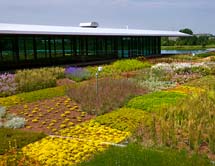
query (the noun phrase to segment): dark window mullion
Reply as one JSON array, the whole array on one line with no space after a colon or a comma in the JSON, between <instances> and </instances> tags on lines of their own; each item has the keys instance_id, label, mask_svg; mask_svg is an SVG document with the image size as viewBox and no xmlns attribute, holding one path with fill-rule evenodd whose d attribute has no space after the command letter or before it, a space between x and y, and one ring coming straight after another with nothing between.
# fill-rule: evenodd
<instances>
[{"instance_id":1,"label":"dark window mullion","mask_svg":"<svg viewBox=\"0 0 215 166\"><path fill-rule=\"evenodd\" d=\"M64 36L62 36L62 46L63 56L65 56L65 49Z\"/></svg>"},{"instance_id":2,"label":"dark window mullion","mask_svg":"<svg viewBox=\"0 0 215 166\"><path fill-rule=\"evenodd\" d=\"M37 59L37 52L36 39L34 35L33 37L33 49L34 55L34 59Z\"/></svg>"}]
</instances>

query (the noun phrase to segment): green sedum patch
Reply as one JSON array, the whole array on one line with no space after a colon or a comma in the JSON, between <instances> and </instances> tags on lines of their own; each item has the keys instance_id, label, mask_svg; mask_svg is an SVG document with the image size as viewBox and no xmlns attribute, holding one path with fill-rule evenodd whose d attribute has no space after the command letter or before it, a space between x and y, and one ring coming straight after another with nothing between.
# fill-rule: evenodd
<instances>
[{"instance_id":1,"label":"green sedum patch","mask_svg":"<svg viewBox=\"0 0 215 166\"><path fill-rule=\"evenodd\" d=\"M120 74L120 73L125 72L133 71L141 69L150 67L152 65L148 62L142 62L136 59L128 59L124 60L118 60L109 65L104 65L102 70L99 75L102 76L108 76ZM96 77L95 76L98 67L96 66L94 67L90 67L86 68L91 72L92 77Z\"/></svg>"},{"instance_id":2,"label":"green sedum patch","mask_svg":"<svg viewBox=\"0 0 215 166\"><path fill-rule=\"evenodd\" d=\"M47 99L51 98L65 95L65 89L67 89L63 86L58 86L60 87L49 88L35 91L29 92L27 92L11 96L3 98L0 98L0 105L5 106L11 106L23 103L29 102L33 102L38 100Z\"/></svg>"},{"instance_id":3,"label":"green sedum patch","mask_svg":"<svg viewBox=\"0 0 215 166\"><path fill-rule=\"evenodd\" d=\"M119 60L113 63L112 66L115 69L120 72L126 72L140 69L152 66L147 62L142 62L138 60L134 59L128 59L126 60Z\"/></svg>"},{"instance_id":4,"label":"green sedum patch","mask_svg":"<svg viewBox=\"0 0 215 166\"><path fill-rule=\"evenodd\" d=\"M182 99L187 96L186 95L186 94L181 93L177 92L159 91L161 92L156 92L148 94L141 96L136 97L132 99L128 102L126 106L129 108L141 109L148 112L155 112L161 108L167 107L167 106L175 104L181 99Z\"/></svg>"},{"instance_id":5,"label":"green sedum patch","mask_svg":"<svg viewBox=\"0 0 215 166\"><path fill-rule=\"evenodd\" d=\"M123 131L128 131L133 132L138 126L141 121L143 121L145 116L147 116L146 113L141 110L130 108L122 108L117 110L116 110L110 113L100 116L96 117L95 121L103 125L116 129Z\"/></svg>"}]
</instances>

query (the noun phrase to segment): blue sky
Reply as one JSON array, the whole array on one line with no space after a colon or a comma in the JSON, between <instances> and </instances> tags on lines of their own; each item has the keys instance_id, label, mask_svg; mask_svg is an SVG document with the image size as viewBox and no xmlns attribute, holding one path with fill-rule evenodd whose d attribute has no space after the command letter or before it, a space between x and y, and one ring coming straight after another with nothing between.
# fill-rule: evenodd
<instances>
[{"instance_id":1,"label":"blue sky","mask_svg":"<svg viewBox=\"0 0 215 166\"><path fill-rule=\"evenodd\" d=\"M184 28L191 28L196 33L211 33L215 34L215 0L0 0L0 22L5 23L17 23L34 24L57 25L61 25L78 26L80 22L84 22L95 21L99 22L101 28L102 27L125 28L127 25L129 28L144 29L173 30L179 31L177 30Z\"/></svg>"}]
</instances>

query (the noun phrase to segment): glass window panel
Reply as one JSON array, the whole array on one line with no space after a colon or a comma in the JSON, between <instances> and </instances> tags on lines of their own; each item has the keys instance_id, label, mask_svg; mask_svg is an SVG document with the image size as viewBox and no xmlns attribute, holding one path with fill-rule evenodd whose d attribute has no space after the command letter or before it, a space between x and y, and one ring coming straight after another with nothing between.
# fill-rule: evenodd
<instances>
[{"instance_id":1,"label":"glass window panel","mask_svg":"<svg viewBox=\"0 0 215 166\"><path fill-rule=\"evenodd\" d=\"M62 57L63 55L63 38L61 37L56 37L55 40L54 45L55 43L56 52L55 53L55 57Z\"/></svg>"},{"instance_id":2,"label":"glass window panel","mask_svg":"<svg viewBox=\"0 0 215 166\"><path fill-rule=\"evenodd\" d=\"M8 37L2 37L1 42L1 57L2 61L12 61L14 60L13 53L13 42L12 38Z\"/></svg>"},{"instance_id":3,"label":"glass window panel","mask_svg":"<svg viewBox=\"0 0 215 166\"><path fill-rule=\"evenodd\" d=\"M19 47L19 60L21 61L25 61L27 58L26 46L25 39L24 37L20 37L18 41L19 45L18 43Z\"/></svg>"},{"instance_id":4,"label":"glass window panel","mask_svg":"<svg viewBox=\"0 0 215 166\"><path fill-rule=\"evenodd\" d=\"M88 42L88 55L91 56L95 56L96 54L96 50L95 45L96 47L96 41L95 37L89 37L88 40L87 44Z\"/></svg>"},{"instance_id":5,"label":"glass window panel","mask_svg":"<svg viewBox=\"0 0 215 166\"><path fill-rule=\"evenodd\" d=\"M64 49L65 53L65 56L71 56L72 54L72 52L73 46L71 42L73 41L71 39L67 37L68 38L64 38L64 47L65 51Z\"/></svg>"},{"instance_id":6,"label":"glass window panel","mask_svg":"<svg viewBox=\"0 0 215 166\"><path fill-rule=\"evenodd\" d=\"M42 37L36 37L35 40L36 40L37 56L38 59L46 58L47 56L47 54L46 41L47 40Z\"/></svg>"},{"instance_id":7,"label":"glass window panel","mask_svg":"<svg viewBox=\"0 0 215 166\"><path fill-rule=\"evenodd\" d=\"M26 60L30 60L34 59L33 43L33 38L31 37L25 37L26 47L26 53L27 55Z\"/></svg>"}]
</instances>

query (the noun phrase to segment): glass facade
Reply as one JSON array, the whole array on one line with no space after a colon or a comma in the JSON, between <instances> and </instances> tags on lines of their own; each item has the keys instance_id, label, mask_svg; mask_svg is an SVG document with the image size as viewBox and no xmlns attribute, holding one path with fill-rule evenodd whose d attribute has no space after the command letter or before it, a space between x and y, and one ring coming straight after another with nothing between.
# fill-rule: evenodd
<instances>
[{"instance_id":1,"label":"glass facade","mask_svg":"<svg viewBox=\"0 0 215 166\"><path fill-rule=\"evenodd\" d=\"M128 58L140 56L145 56L156 55L160 54L160 42L161 38L157 36L93 36L75 36L41 35L0 35L0 67L1 69L21 67L30 67L38 65L49 65L71 63L85 62L92 61L113 59L122 58Z\"/></svg>"}]
</instances>

